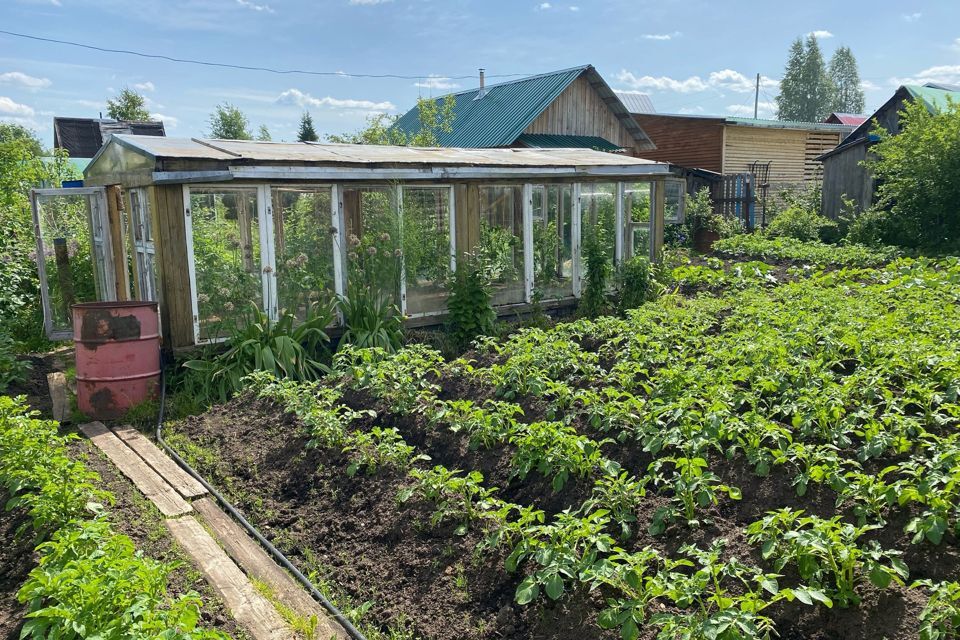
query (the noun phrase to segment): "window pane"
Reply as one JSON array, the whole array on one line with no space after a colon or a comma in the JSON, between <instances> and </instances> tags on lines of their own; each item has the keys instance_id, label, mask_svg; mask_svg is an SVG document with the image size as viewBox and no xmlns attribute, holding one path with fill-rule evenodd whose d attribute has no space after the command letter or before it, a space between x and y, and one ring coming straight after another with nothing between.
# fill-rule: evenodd
<instances>
[{"instance_id":1,"label":"window pane","mask_svg":"<svg viewBox=\"0 0 960 640\"><path fill-rule=\"evenodd\" d=\"M53 331L69 331L72 327L70 304L97 301L100 288L100 275L95 265L95 258L103 260L103 242L93 243L91 237L92 222L88 219L91 213L90 196L80 195L46 196L37 196L37 204L43 253L39 258L44 261ZM102 228L98 219L97 228Z\"/></svg>"},{"instance_id":2,"label":"window pane","mask_svg":"<svg viewBox=\"0 0 960 640\"><path fill-rule=\"evenodd\" d=\"M248 305L253 301L263 310L257 198L257 189L221 189L217 190L191 189L190 194L190 207L192 215L193 241L200 329L199 340L208 340L226 337L229 332L242 323Z\"/></svg>"},{"instance_id":3,"label":"window pane","mask_svg":"<svg viewBox=\"0 0 960 640\"><path fill-rule=\"evenodd\" d=\"M450 231L449 188L405 188L403 192L403 250L406 290L407 314L412 315L444 311L446 307L447 287L450 275Z\"/></svg>"},{"instance_id":4,"label":"window pane","mask_svg":"<svg viewBox=\"0 0 960 640\"><path fill-rule=\"evenodd\" d=\"M278 307L293 314L302 321L306 319L308 311L314 304L329 305L335 300L334 252L334 237L331 233L331 188L308 189L286 188L274 188L272 192L278 297Z\"/></svg>"},{"instance_id":5,"label":"window pane","mask_svg":"<svg viewBox=\"0 0 960 640\"><path fill-rule=\"evenodd\" d=\"M387 296L399 307L400 303L400 289L401 259L399 225L399 209L395 189L391 187L372 187L357 189L345 189L343 194L344 216L347 232L347 296L351 296L351 291L366 290L378 295Z\"/></svg>"},{"instance_id":6,"label":"window pane","mask_svg":"<svg viewBox=\"0 0 960 640\"><path fill-rule=\"evenodd\" d=\"M586 278L586 249L588 242L597 241L606 257L611 270L614 266L616 237L616 184L612 183L597 184L585 183L581 186L581 255L580 259L582 276ZM613 278L609 279L612 287Z\"/></svg>"},{"instance_id":7,"label":"window pane","mask_svg":"<svg viewBox=\"0 0 960 640\"><path fill-rule=\"evenodd\" d=\"M492 284L492 304L499 305L525 302L523 243L522 186L517 186L479 187L480 207L480 234L475 253L488 281Z\"/></svg>"},{"instance_id":8,"label":"window pane","mask_svg":"<svg viewBox=\"0 0 960 640\"><path fill-rule=\"evenodd\" d=\"M680 224L683 220L683 200L685 188L685 182L680 180L668 180L664 182L665 202L664 220L665 224Z\"/></svg>"},{"instance_id":9,"label":"window pane","mask_svg":"<svg viewBox=\"0 0 960 640\"><path fill-rule=\"evenodd\" d=\"M573 296L572 276L572 185L549 185L534 188L533 193L534 288L546 300Z\"/></svg>"},{"instance_id":10,"label":"window pane","mask_svg":"<svg viewBox=\"0 0 960 640\"><path fill-rule=\"evenodd\" d=\"M629 255L649 256L650 238L650 222L652 194L652 183L642 182L638 183L625 185L624 196L624 215L627 221L627 238L630 245Z\"/></svg>"}]
</instances>

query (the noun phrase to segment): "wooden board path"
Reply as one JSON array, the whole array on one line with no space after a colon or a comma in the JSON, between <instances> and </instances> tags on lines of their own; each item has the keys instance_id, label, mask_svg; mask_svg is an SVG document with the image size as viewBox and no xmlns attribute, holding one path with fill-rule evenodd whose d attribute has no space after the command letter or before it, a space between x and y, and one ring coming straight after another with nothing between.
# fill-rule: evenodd
<instances>
[{"instance_id":1,"label":"wooden board path","mask_svg":"<svg viewBox=\"0 0 960 640\"><path fill-rule=\"evenodd\" d=\"M114 430L117 436L139 455L142 459L182 496L189 499L207 494L206 489L194 478L185 471L155 445L138 431L130 427L122 427Z\"/></svg>"},{"instance_id":2,"label":"wooden board path","mask_svg":"<svg viewBox=\"0 0 960 640\"><path fill-rule=\"evenodd\" d=\"M192 506L166 482L129 447L104 425L98 421L80 425L80 430L119 468L150 501L154 503L163 515L169 517L182 515L192 511Z\"/></svg>"},{"instance_id":3,"label":"wooden board path","mask_svg":"<svg viewBox=\"0 0 960 640\"><path fill-rule=\"evenodd\" d=\"M331 621L326 610L316 601L286 572L231 518L209 498L203 498L193 502L193 506L213 532L231 558L249 575L266 584L284 604L306 620L316 619L313 637L326 640L331 638L344 639L348 638L343 629Z\"/></svg>"},{"instance_id":4,"label":"wooden board path","mask_svg":"<svg viewBox=\"0 0 960 640\"><path fill-rule=\"evenodd\" d=\"M166 525L181 547L192 559L222 600L238 623L248 630L255 640L294 640L296 636L269 601L257 591L247 577L195 518L191 516L185 516L166 520Z\"/></svg>"}]
</instances>

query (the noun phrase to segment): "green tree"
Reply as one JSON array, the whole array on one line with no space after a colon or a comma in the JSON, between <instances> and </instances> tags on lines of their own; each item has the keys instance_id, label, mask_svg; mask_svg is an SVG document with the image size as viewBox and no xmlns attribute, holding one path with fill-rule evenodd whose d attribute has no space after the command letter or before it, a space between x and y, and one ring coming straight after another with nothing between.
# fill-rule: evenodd
<instances>
[{"instance_id":1,"label":"green tree","mask_svg":"<svg viewBox=\"0 0 960 640\"><path fill-rule=\"evenodd\" d=\"M856 60L850 48L843 46L837 49L831 58L829 66L829 76L835 89L831 111L846 113L862 113L865 106L865 97L862 88Z\"/></svg>"},{"instance_id":2,"label":"green tree","mask_svg":"<svg viewBox=\"0 0 960 640\"><path fill-rule=\"evenodd\" d=\"M209 121L210 129L209 134L210 138L229 140L252 140L253 138L249 130L249 121L245 114L237 107L229 103L224 103L217 106Z\"/></svg>"},{"instance_id":3,"label":"green tree","mask_svg":"<svg viewBox=\"0 0 960 640\"><path fill-rule=\"evenodd\" d=\"M107 104L107 111L108 117L118 120L137 121L147 121L151 120L149 112L145 106L145 98L138 93L126 87L125 86L114 99L108 99Z\"/></svg>"},{"instance_id":4,"label":"green tree","mask_svg":"<svg viewBox=\"0 0 960 640\"><path fill-rule=\"evenodd\" d=\"M258 131L257 140L260 141L272 141L272 137L266 125L265 124L261 124Z\"/></svg>"},{"instance_id":5,"label":"green tree","mask_svg":"<svg viewBox=\"0 0 960 640\"><path fill-rule=\"evenodd\" d=\"M960 103L950 102L944 110L931 113L920 100L906 104L900 115L901 132L895 135L878 126L871 132L880 138L880 142L871 148L873 158L867 163L879 185L874 210L864 214L864 219L855 221L854 226L865 223L879 229L879 239L884 242L912 247L931 247L956 250L960 245L960 128Z\"/></svg>"},{"instance_id":6,"label":"green tree","mask_svg":"<svg viewBox=\"0 0 960 640\"><path fill-rule=\"evenodd\" d=\"M0 122L0 144L8 143L17 140L22 140L27 142L27 149L32 157L38 157L43 155L43 147L39 139L34 132L19 124Z\"/></svg>"},{"instance_id":7,"label":"green tree","mask_svg":"<svg viewBox=\"0 0 960 640\"><path fill-rule=\"evenodd\" d=\"M819 44L815 36L809 35L804 43L799 37L792 44L779 94L776 99L778 119L812 122L820 122L829 115L834 99L834 87L826 68Z\"/></svg>"},{"instance_id":8,"label":"green tree","mask_svg":"<svg viewBox=\"0 0 960 640\"><path fill-rule=\"evenodd\" d=\"M298 140L301 142L315 142L319 140L318 136L315 130L311 115L306 111L302 114L298 134Z\"/></svg>"},{"instance_id":9,"label":"green tree","mask_svg":"<svg viewBox=\"0 0 960 640\"><path fill-rule=\"evenodd\" d=\"M438 146L437 133L449 133L453 131L455 100L451 94L440 101L428 98L418 98L417 108L421 127L417 133L409 135L393 126L399 117L386 114L377 114L368 118L366 127L352 134L328 135L327 139L332 142L360 144L394 145L405 146Z\"/></svg>"}]
</instances>

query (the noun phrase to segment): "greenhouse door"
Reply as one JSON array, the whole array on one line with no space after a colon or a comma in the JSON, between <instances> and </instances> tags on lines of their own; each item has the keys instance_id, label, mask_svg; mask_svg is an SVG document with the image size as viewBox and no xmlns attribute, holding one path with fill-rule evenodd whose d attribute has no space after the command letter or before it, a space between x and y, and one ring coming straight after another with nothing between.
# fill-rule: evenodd
<instances>
[{"instance_id":1,"label":"greenhouse door","mask_svg":"<svg viewBox=\"0 0 960 640\"><path fill-rule=\"evenodd\" d=\"M46 333L51 340L72 338L71 306L76 303L98 301L115 301L117 297L111 236L107 210L105 189L100 186L62 189L35 189L31 193L38 270Z\"/></svg>"}]
</instances>

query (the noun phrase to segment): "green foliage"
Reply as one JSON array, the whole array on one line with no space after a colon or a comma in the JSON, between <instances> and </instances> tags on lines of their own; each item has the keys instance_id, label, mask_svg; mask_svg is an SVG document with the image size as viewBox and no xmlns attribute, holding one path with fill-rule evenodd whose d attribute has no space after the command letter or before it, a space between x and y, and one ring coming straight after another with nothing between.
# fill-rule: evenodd
<instances>
[{"instance_id":1,"label":"green foliage","mask_svg":"<svg viewBox=\"0 0 960 640\"><path fill-rule=\"evenodd\" d=\"M880 265L892 260L898 255L898 251L892 247L869 248L861 245L853 244L839 246L835 245L828 245L818 242L806 242L789 237L769 237L763 234L754 233L741 235L720 240L713 246L716 253L736 258L752 258L766 260L788 261L823 266L839 266L862 267Z\"/></svg>"},{"instance_id":2,"label":"green foliage","mask_svg":"<svg viewBox=\"0 0 960 640\"><path fill-rule=\"evenodd\" d=\"M298 380L313 380L330 370L321 360L327 353L329 338L326 332L334 317L331 307L314 307L305 322L298 323L292 314L285 313L274 323L254 303L250 303L245 319L227 341L227 351L208 360L189 360L183 366L197 372L206 381L203 387L209 400L224 401L243 388L243 378L255 371L264 371L273 375Z\"/></svg>"},{"instance_id":3,"label":"green foliage","mask_svg":"<svg viewBox=\"0 0 960 640\"><path fill-rule=\"evenodd\" d=\"M768 236L775 237L787 237L806 242L819 241L825 241L835 234L838 226L836 222L829 219L813 210L794 205L778 213L765 231Z\"/></svg>"},{"instance_id":4,"label":"green foliage","mask_svg":"<svg viewBox=\"0 0 960 640\"><path fill-rule=\"evenodd\" d=\"M835 51L830 60L828 73L834 88L834 98L829 110L833 112L858 114L863 113L865 106L865 98L858 69L856 60L850 48L845 46L840 46Z\"/></svg>"},{"instance_id":5,"label":"green foliage","mask_svg":"<svg viewBox=\"0 0 960 640\"><path fill-rule=\"evenodd\" d=\"M878 126L871 132L879 137L881 142L871 147L873 158L866 163L879 184L875 207L888 213L871 217L871 222L878 225L881 242L909 247L925 247L943 250L960 246L960 180L960 104L951 102L942 112L930 113L922 100L906 103L899 120L901 131L895 135Z\"/></svg>"},{"instance_id":6,"label":"green foliage","mask_svg":"<svg viewBox=\"0 0 960 640\"><path fill-rule=\"evenodd\" d=\"M822 122L830 113L834 102L835 88L827 71L818 41L814 35L809 34L805 42L799 38L792 43L783 79L780 84L780 94L776 97L777 109L777 117L781 120L788 120L808 122Z\"/></svg>"},{"instance_id":7,"label":"green foliage","mask_svg":"<svg viewBox=\"0 0 960 640\"><path fill-rule=\"evenodd\" d=\"M272 137L269 130L265 124L261 124L258 130L258 133L256 139L258 141L272 141Z\"/></svg>"},{"instance_id":8,"label":"green foliage","mask_svg":"<svg viewBox=\"0 0 960 640\"><path fill-rule=\"evenodd\" d=\"M107 113L108 117L118 120L137 121L149 121L152 119L145 105L145 99L142 95L125 86L115 98L107 100Z\"/></svg>"},{"instance_id":9,"label":"green foliage","mask_svg":"<svg viewBox=\"0 0 960 640\"><path fill-rule=\"evenodd\" d=\"M431 526L436 527L451 520L456 522L455 535L465 535L471 524L480 518L485 512L502 505L495 498L496 488L483 487L483 475L476 470L466 474L459 470L451 470L439 465L429 470L412 469L408 476L415 482L400 493L400 502L405 502L415 495L434 504L436 508L430 519Z\"/></svg>"},{"instance_id":10,"label":"green foliage","mask_svg":"<svg viewBox=\"0 0 960 640\"><path fill-rule=\"evenodd\" d=\"M597 225L589 227L583 230L583 240L582 247L585 270L583 287L577 313L585 317L596 317L609 312L608 285L611 274L611 267L604 241L604 229Z\"/></svg>"},{"instance_id":11,"label":"green foliage","mask_svg":"<svg viewBox=\"0 0 960 640\"><path fill-rule=\"evenodd\" d=\"M393 126L400 116L392 116L384 113L368 116L366 127L352 134L327 135L327 141L341 143L433 147L438 146L437 133L450 133L453 129L455 100L451 94L440 103L430 98L418 98L417 107L420 125L420 130L412 136Z\"/></svg>"},{"instance_id":12,"label":"green foliage","mask_svg":"<svg viewBox=\"0 0 960 640\"><path fill-rule=\"evenodd\" d=\"M656 485L669 489L671 496L671 501L669 505L658 508L648 530L653 536L662 533L671 522L682 518L689 527L698 527L697 510L718 504L717 493L725 493L732 499L737 500L741 498L740 490L720 483L719 478L708 470L708 461L699 457L692 458L680 457L661 457L650 464L649 473Z\"/></svg>"},{"instance_id":13,"label":"green foliage","mask_svg":"<svg viewBox=\"0 0 960 640\"><path fill-rule=\"evenodd\" d=\"M4 332L0 330L0 393L4 392L12 384L18 384L24 382L27 378L31 366L29 362L18 358L16 352L16 346L12 338Z\"/></svg>"},{"instance_id":14,"label":"green foliage","mask_svg":"<svg viewBox=\"0 0 960 640\"><path fill-rule=\"evenodd\" d=\"M618 310L622 314L631 309L636 308L647 302L654 300L663 293L663 287L654 277L653 270L648 259L644 256L634 256L623 263L619 268L617 274L617 288L616 299Z\"/></svg>"},{"instance_id":15,"label":"green foliage","mask_svg":"<svg viewBox=\"0 0 960 640\"><path fill-rule=\"evenodd\" d=\"M493 333L497 314L492 307L490 289L474 257L464 254L458 261L447 303L449 332L457 348L463 348L476 338Z\"/></svg>"},{"instance_id":16,"label":"green foliage","mask_svg":"<svg viewBox=\"0 0 960 640\"><path fill-rule=\"evenodd\" d=\"M935 583L929 580L923 580L915 583L912 587L923 587L930 591L930 596L920 616L920 640L946 640L957 637L960 632L960 582L945 582Z\"/></svg>"},{"instance_id":17,"label":"green foliage","mask_svg":"<svg viewBox=\"0 0 960 640\"><path fill-rule=\"evenodd\" d=\"M355 286L350 289L350 295L338 299L337 306L342 316L345 330L340 339L340 346L350 345L362 348L374 347L394 351L401 346L403 337L401 312L387 294L372 286Z\"/></svg>"},{"instance_id":18,"label":"green foliage","mask_svg":"<svg viewBox=\"0 0 960 640\"><path fill-rule=\"evenodd\" d=\"M303 142L317 142L319 138L315 130L312 117L306 110L301 117L298 133L298 141Z\"/></svg>"},{"instance_id":19,"label":"green foliage","mask_svg":"<svg viewBox=\"0 0 960 640\"><path fill-rule=\"evenodd\" d=\"M208 122L210 127L209 138L229 140L252 140L253 137L249 130L250 124L246 115L237 107L226 102L216 106L215 110L211 115Z\"/></svg>"}]
</instances>

